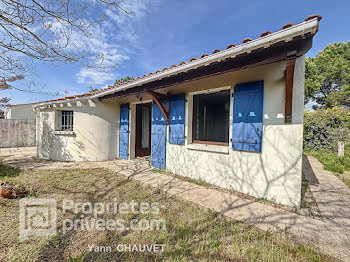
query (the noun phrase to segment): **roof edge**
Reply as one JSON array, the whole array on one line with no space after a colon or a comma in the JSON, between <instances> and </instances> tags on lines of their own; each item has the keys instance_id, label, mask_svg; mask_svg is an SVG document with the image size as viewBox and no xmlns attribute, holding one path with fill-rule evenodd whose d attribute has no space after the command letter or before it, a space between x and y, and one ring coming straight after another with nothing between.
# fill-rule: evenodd
<instances>
[{"instance_id":1,"label":"roof edge","mask_svg":"<svg viewBox=\"0 0 350 262\"><path fill-rule=\"evenodd\" d=\"M258 38L253 40L245 41L241 44L236 46L230 45L230 48L207 55L197 59L191 59L190 62L182 63L167 70L159 71L156 73L152 73L146 76L121 85L120 86L112 87L98 93L93 93L82 95L78 95L73 98L65 99L63 98L35 104L34 108L47 105L60 103L93 99L121 91L150 82L184 72L219 61L234 57L241 54L248 53L256 49L263 47L267 48L275 43L283 41L288 42L297 36L304 35L309 33L316 34L318 30L320 20L320 16L311 16L303 22L295 25L288 24L288 26L278 31L264 35L264 33Z\"/></svg>"}]
</instances>

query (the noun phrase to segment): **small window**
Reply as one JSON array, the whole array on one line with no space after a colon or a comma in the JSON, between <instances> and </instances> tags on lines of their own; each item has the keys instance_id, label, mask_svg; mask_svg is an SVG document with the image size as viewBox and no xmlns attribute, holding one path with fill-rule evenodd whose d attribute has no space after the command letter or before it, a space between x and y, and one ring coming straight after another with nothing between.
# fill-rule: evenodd
<instances>
[{"instance_id":1,"label":"small window","mask_svg":"<svg viewBox=\"0 0 350 262\"><path fill-rule=\"evenodd\" d=\"M221 145L228 145L229 141L229 119L230 97L230 90L226 90L214 93L206 94L195 95L193 98L193 142L198 143L209 143Z\"/></svg>"},{"instance_id":2,"label":"small window","mask_svg":"<svg viewBox=\"0 0 350 262\"><path fill-rule=\"evenodd\" d=\"M61 111L61 118L60 129L63 130L73 130L73 111Z\"/></svg>"}]
</instances>

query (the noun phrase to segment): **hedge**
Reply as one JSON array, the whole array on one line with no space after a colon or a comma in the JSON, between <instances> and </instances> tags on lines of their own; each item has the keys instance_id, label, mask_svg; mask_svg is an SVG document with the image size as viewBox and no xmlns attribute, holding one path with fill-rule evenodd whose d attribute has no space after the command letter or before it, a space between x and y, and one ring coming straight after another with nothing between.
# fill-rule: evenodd
<instances>
[{"instance_id":1,"label":"hedge","mask_svg":"<svg viewBox=\"0 0 350 262\"><path fill-rule=\"evenodd\" d=\"M336 151L338 141L344 141L345 145L345 148L350 148L350 110L343 108L336 107L328 109L322 109L312 112L304 112L304 151L316 151L321 150Z\"/></svg>"}]
</instances>

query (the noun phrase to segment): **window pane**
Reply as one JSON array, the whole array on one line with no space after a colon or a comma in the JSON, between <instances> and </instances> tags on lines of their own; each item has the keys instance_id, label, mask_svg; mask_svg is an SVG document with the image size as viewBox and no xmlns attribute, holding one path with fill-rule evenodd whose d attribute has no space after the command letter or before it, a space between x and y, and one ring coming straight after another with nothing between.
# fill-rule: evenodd
<instances>
[{"instance_id":1,"label":"window pane","mask_svg":"<svg viewBox=\"0 0 350 262\"><path fill-rule=\"evenodd\" d=\"M230 93L229 89L221 92L207 94L203 94L194 96L194 121L195 129L194 140L217 142L221 142L228 143L229 137L229 113Z\"/></svg>"},{"instance_id":2,"label":"window pane","mask_svg":"<svg viewBox=\"0 0 350 262\"><path fill-rule=\"evenodd\" d=\"M142 110L142 129L141 144L141 148L149 148L149 136L150 128L149 130L150 125L149 120L150 122L150 108L148 107L144 107L143 105Z\"/></svg>"},{"instance_id":3,"label":"window pane","mask_svg":"<svg viewBox=\"0 0 350 262\"><path fill-rule=\"evenodd\" d=\"M62 111L61 114L61 129L64 130L72 130L73 128L73 111Z\"/></svg>"}]
</instances>

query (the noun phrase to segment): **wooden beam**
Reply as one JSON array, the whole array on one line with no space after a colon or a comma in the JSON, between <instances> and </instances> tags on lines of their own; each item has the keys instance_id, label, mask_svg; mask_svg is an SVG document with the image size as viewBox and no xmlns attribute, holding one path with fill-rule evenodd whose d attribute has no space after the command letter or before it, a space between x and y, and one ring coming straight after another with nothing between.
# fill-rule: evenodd
<instances>
[{"instance_id":1,"label":"wooden beam","mask_svg":"<svg viewBox=\"0 0 350 262\"><path fill-rule=\"evenodd\" d=\"M146 90L147 93L151 95L152 99L153 99L160 109L162 113L165 118L167 125L169 122L169 97L166 95L155 92L151 90ZM166 102L167 110L164 106L160 99L162 98L166 99Z\"/></svg>"},{"instance_id":2,"label":"wooden beam","mask_svg":"<svg viewBox=\"0 0 350 262\"><path fill-rule=\"evenodd\" d=\"M149 94L154 93L152 94L160 98L167 99L169 98L168 95L163 94L158 92L156 92L152 90L144 89L144 92L149 93Z\"/></svg>"},{"instance_id":3,"label":"wooden beam","mask_svg":"<svg viewBox=\"0 0 350 262\"><path fill-rule=\"evenodd\" d=\"M292 110L293 90L294 71L295 67L295 58L294 58L287 61L286 74L286 85L285 104L285 123L292 123Z\"/></svg>"}]
</instances>

